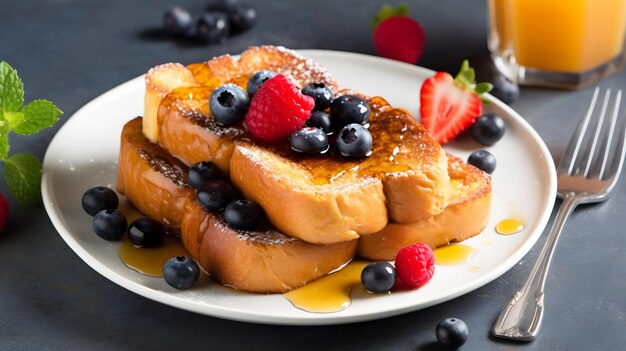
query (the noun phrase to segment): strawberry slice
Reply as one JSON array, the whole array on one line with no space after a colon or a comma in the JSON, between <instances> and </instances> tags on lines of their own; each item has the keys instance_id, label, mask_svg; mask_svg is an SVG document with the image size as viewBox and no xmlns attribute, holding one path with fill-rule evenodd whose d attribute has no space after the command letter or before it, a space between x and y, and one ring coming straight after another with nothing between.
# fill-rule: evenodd
<instances>
[{"instance_id":1,"label":"strawberry slice","mask_svg":"<svg viewBox=\"0 0 626 351\"><path fill-rule=\"evenodd\" d=\"M420 95L420 105L421 122L429 133L441 144L447 143L473 124L477 118L481 115L483 102L488 103L481 95L491 90L493 86L489 83L480 83L476 84L474 71L466 59L455 79L447 72L438 72L423 83Z\"/></svg>"}]
</instances>

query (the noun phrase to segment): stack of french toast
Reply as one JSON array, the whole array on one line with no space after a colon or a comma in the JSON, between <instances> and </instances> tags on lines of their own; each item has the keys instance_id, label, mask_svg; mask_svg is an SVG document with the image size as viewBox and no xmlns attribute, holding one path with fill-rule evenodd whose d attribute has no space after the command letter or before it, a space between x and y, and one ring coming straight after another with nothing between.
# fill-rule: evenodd
<instances>
[{"instance_id":1,"label":"stack of french toast","mask_svg":"<svg viewBox=\"0 0 626 351\"><path fill-rule=\"evenodd\" d=\"M356 257L372 260L393 260L399 248L421 241L434 248L455 241L461 241L481 232L488 220L491 195L491 181L487 174L446 152L407 111L392 107L383 97L368 97L353 91L343 90L325 68L293 51L281 47L261 46L248 48L237 58L225 55L187 66L171 63L152 68L145 76L145 99L144 116L129 121L122 130L117 189L142 213L163 223L171 233L178 235L191 257L217 282L236 289L260 293L285 292L303 285L341 267ZM256 71L269 70L286 75L300 88L312 83L324 84L332 89L336 97L348 93L362 97L370 106L369 130L373 140L372 153L368 158L348 159L330 153L314 156L297 155L279 146L257 143L242 123L223 127L212 118L208 102L213 90L226 83L233 83L245 89L249 79ZM196 192L187 182L188 166L201 161L211 161L228 177L241 196L254 201L262 207L266 217L265 223L253 231L234 229L227 224L222 213L207 211L196 201Z\"/></svg>"}]
</instances>

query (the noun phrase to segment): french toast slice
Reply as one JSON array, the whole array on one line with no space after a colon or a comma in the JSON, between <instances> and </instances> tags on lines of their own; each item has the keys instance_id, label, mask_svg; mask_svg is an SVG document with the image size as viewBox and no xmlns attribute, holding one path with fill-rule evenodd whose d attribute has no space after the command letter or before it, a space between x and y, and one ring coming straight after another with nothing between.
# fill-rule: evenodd
<instances>
[{"instance_id":1,"label":"french toast slice","mask_svg":"<svg viewBox=\"0 0 626 351\"><path fill-rule=\"evenodd\" d=\"M187 167L159 146L148 141L142 134L142 118L138 117L126 123L121 134L120 153L118 163L117 190L126 196L133 206L145 215L159 221L175 233L179 233L187 201L195 197L195 192L187 185Z\"/></svg>"},{"instance_id":2,"label":"french toast slice","mask_svg":"<svg viewBox=\"0 0 626 351\"><path fill-rule=\"evenodd\" d=\"M315 62L283 47L271 46L258 46L248 48L236 59L229 55L223 55L202 63L198 63L187 66L175 63L163 64L150 69L145 77L144 120L143 132L150 141L161 143L174 156L189 164L210 159L224 171L228 170L228 160L232 151L231 139L240 136L237 131L219 127L212 121L202 121L208 114L208 99L212 91L220 85L227 83L235 83L245 89L250 76L260 70L271 70L285 75L301 88L312 82L324 83L336 92L338 88L337 83L324 68ZM180 135L169 131L178 130L178 120L187 118L199 123L187 132L193 138L181 141ZM211 135L202 132L203 127L210 129ZM175 95L166 99L171 94Z\"/></svg>"},{"instance_id":3,"label":"french toast slice","mask_svg":"<svg viewBox=\"0 0 626 351\"><path fill-rule=\"evenodd\" d=\"M378 96L368 100L371 109L370 130L373 137L372 155L362 160L349 160L332 154L321 157L303 157L278 146L262 147L243 142L237 143L231 161L231 181L247 197L260 204L273 224L283 232L309 242L326 244L355 239L362 235L371 234L383 229L389 220L397 222L410 222L440 213L447 204L449 181L447 170L447 158L444 151L406 111L390 107L386 101Z\"/></svg>"},{"instance_id":4,"label":"french toast slice","mask_svg":"<svg viewBox=\"0 0 626 351\"><path fill-rule=\"evenodd\" d=\"M359 239L357 255L364 258L374 260L395 260L395 255L401 248L416 242L422 242L434 249L451 242L460 242L481 232L488 223L491 200L491 178L487 174L473 166L465 163L458 157L448 154L448 172L450 176L450 202L443 212L432 217L409 223L390 223L381 231L371 235L363 236Z\"/></svg>"},{"instance_id":5,"label":"french toast slice","mask_svg":"<svg viewBox=\"0 0 626 351\"><path fill-rule=\"evenodd\" d=\"M184 246L193 259L218 282L236 289L259 293L284 292L303 285L344 265L352 259L356 250L357 240L331 245L315 245L285 235L268 225L255 231L239 231L228 227L221 215L205 211L195 201L195 193L187 184L187 167L159 146L148 141L142 133L142 118L135 118L125 125L121 138L117 188L140 212L165 224L169 230L178 233Z\"/></svg>"},{"instance_id":6,"label":"french toast slice","mask_svg":"<svg viewBox=\"0 0 626 351\"><path fill-rule=\"evenodd\" d=\"M404 110L394 109L382 98L367 99L371 109L370 128L374 142L373 155L363 160L348 160L326 155L315 158L302 158L287 149L268 145L247 145L239 140L251 140L243 125L220 127L209 114L208 100L213 89L225 82L233 82L244 87L250 75L261 69L272 69L290 76L298 86L314 83L324 83L339 93L336 82L320 65L290 50L278 47L263 46L248 48L237 61L226 54L203 63L187 66L171 64L151 69L146 76L146 97L144 133L150 140L156 141L173 155L188 165L201 161L212 161L222 170L231 174L231 179L249 197L259 202L274 225L286 234L314 243L327 244L351 240L380 230L389 222L411 222L440 213L446 205L449 181L445 153L432 137ZM181 77L172 79L162 76L174 74L179 70ZM285 216L284 208L289 208L289 215ZM190 82L194 80L190 86L179 86ZM260 178L253 180L252 173Z\"/></svg>"}]
</instances>

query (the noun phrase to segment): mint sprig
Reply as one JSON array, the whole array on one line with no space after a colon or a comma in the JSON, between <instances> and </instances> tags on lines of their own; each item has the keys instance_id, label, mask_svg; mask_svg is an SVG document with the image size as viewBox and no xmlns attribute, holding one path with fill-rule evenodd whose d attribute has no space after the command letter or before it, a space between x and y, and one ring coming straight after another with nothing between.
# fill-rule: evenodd
<instances>
[{"instance_id":1,"label":"mint sprig","mask_svg":"<svg viewBox=\"0 0 626 351\"><path fill-rule=\"evenodd\" d=\"M62 112L53 103L46 100L35 100L23 106L24 102L24 91L23 84L16 71L7 63L3 61L0 65L0 161L5 162L4 177L10 191L20 204L26 207L34 206L41 201L40 187L42 172L42 165L35 156L23 153L9 156L9 132L22 135L30 135L51 127L58 119Z\"/></svg>"}]
</instances>

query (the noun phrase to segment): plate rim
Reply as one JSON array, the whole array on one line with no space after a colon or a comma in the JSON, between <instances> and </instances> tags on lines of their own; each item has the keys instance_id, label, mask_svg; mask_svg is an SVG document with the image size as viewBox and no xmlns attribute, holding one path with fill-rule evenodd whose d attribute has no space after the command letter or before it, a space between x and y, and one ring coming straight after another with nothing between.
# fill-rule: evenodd
<instances>
[{"instance_id":1,"label":"plate rim","mask_svg":"<svg viewBox=\"0 0 626 351\"><path fill-rule=\"evenodd\" d=\"M118 274L93 256L74 239L73 235L64 222L63 216L59 208L54 206L54 190L51 186L46 166L52 163L50 149L59 142L59 136L65 128L70 129L75 116L80 116L91 109L95 109L106 101L110 97L120 93L142 80L145 75L140 75L110 89L85 104L70 116L50 141L44 157L41 189L44 206L52 223L63 239L78 256L93 269L116 284L141 296L173 307L201 314L232 320L257 323L287 325L325 325L349 323L380 319L429 307L455 298L477 289L498 278L520 261L530 250L544 231L551 215L554 201L547 200L537 221L537 229L503 262L494 267L490 272L475 279L463 289L457 289L454 293L432 299L427 303L396 308L371 314L344 315L332 314L312 314L306 318L295 316L286 317L282 316L275 317L253 312L246 312L225 306L198 309L197 303L167 292L155 290ZM544 199L556 199L556 173L549 150L535 129L512 108L487 93L486 98L502 110L528 133L541 152L541 158L546 160L547 188L548 192ZM382 64L395 66L401 69L411 69L423 75L433 75L435 71L423 67L374 56L357 53L329 50L307 49L308 50L295 50L306 57L333 56L343 59L352 58L365 61L376 66Z\"/></svg>"}]
</instances>

